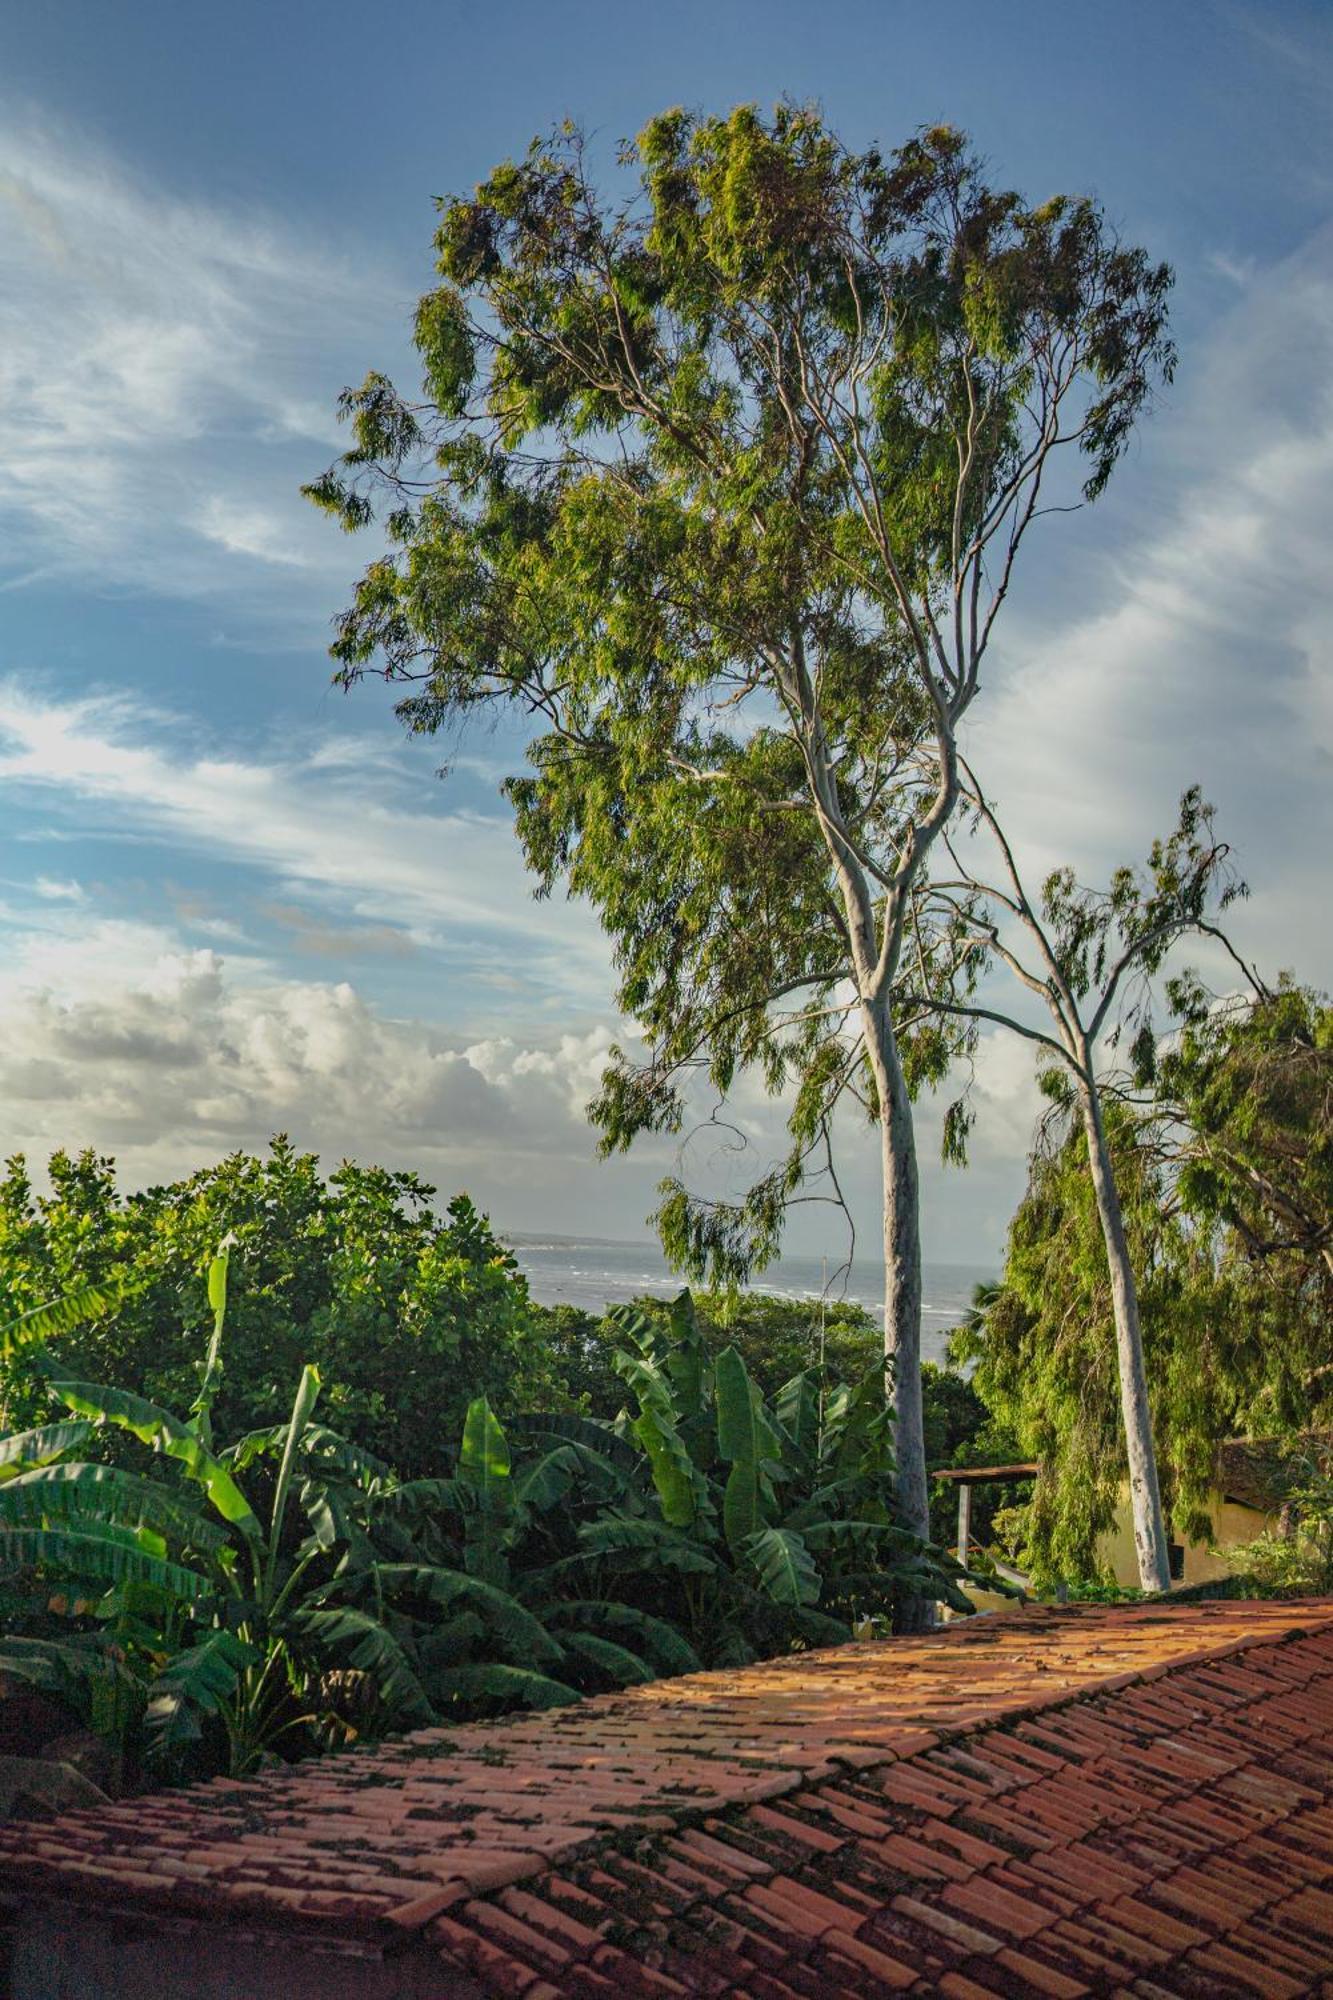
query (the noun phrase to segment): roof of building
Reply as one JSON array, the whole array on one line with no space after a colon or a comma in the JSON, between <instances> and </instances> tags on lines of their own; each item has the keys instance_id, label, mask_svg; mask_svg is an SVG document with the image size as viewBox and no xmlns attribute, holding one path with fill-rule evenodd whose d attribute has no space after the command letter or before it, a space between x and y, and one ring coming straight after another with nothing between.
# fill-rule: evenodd
<instances>
[{"instance_id":1,"label":"roof of building","mask_svg":"<svg viewBox=\"0 0 1333 2000\"><path fill-rule=\"evenodd\" d=\"M485 1992L545 2000L568 1996L886 1994L999 1995L1306 1993L1333 1971L1333 1602L1225 1602L1022 1610L916 1638L862 1644L660 1683L537 1716L426 1733L243 1781L223 1781L0 1831L0 1885L29 1899L80 1899L97 1909L375 1954L408 1936Z\"/></svg>"},{"instance_id":2,"label":"roof of building","mask_svg":"<svg viewBox=\"0 0 1333 2000\"><path fill-rule=\"evenodd\" d=\"M971 1484L1005 1481L1034 1477L1041 1472L1040 1462L1028 1461L1020 1463L986 1467L961 1466L934 1470L929 1475L932 1479Z\"/></svg>"},{"instance_id":3,"label":"roof of building","mask_svg":"<svg viewBox=\"0 0 1333 2000\"><path fill-rule=\"evenodd\" d=\"M1325 1434L1309 1434L1295 1438L1283 1437L1240 1438L1228 1440L1217 1448L1216 1484L1223 1497L1262 1513L1276 1513L1293 1494L1311 1482L1316 1461L1327 1461L1333 1441Z\"/></svg>"}]
</instances>

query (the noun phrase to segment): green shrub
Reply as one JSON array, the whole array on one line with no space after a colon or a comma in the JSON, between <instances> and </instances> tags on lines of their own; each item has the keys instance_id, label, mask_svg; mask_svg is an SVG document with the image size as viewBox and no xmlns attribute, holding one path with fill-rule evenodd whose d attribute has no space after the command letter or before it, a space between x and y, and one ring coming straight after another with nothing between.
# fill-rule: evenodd
<instances>
[{"instance_id":1,"label":"green shrub","mask_svg":"<svg viewBox=\"0 0 1333 2000\"><path fill-rule=\"evenodd\" d=\"M330 1175L279 1136L263 1158L240 1154L169 1186L126 1194L117 1187L112 1163L88 1153L51 1159L49 1195L36 1196L21 1158L11 1161L0 1187L0 1319L80 1286L102 1286L111 1303L68 1334L61 1351L71 1370L90 1380L119 1382L168 1407L188 1406L197 1389L200 1331L210 1319L203 1272L222 1237L233 1237L235 1296L228 1328L226 1365L216 1399L217 1422L228 1436L270 1420L304 1364L319 1368L325 1408L340 1429L407 1473L435 1469L476 1395L508 1409L548 1402L555 1388L531 1321L525 1279L465 1194L451 1201L442 1219L430 1207L434 1189L410 1174L345 1163ZM5 1415L19 1427L44 1409L43 1386L18 1364L0 1373Z\"/></svg>"}]
</instances>

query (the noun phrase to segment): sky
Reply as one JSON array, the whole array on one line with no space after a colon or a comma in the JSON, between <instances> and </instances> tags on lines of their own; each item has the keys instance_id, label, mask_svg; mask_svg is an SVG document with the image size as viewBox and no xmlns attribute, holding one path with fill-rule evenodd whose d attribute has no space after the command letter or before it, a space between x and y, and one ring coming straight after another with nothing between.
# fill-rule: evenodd
<instances>
[{"instance_id":1,"label":"sky","mask_svg":"<svg viewBox=\"0 0 1333 2000\"><path fill-rule=\"evenodd\" d=\"M346 539L298 495L339 450L336 394L374 366L416 387L407 327L430 281L434 197L462 191L565 115L588 127L601 160L660 108L815 98L849 143L894 145L941 119L967 128L999 179L1027 193L1092 192L1125 235L1174 265L1179 371L1096 508L1040 524L998 631L968 745L1033 877L1066 860L1089 882L1142 853L1188 783L1202 782L1252 892L1233 924L1238 944L1265 969L1333 985L1327 882L1333 798L1333 9L1329 5L956 0L947 8L879 0L425 4L234 0L225 8L56 0L5 10L0 108L0 1150L41 1162L57 1145L113 1153L129 1186L161 1181L285 1130L302 1146L420 1170L447 1195L466 1186L504 1228L638 1238L671 1154L664 1142L600 1165L582 1112L619 1023L608 949L586 907L532 898L498 789L522 742L484 732L442 749L403 737L382 686L335 693L326 649L332 622L375 543ZM922 1105L923 1237L929 1259L994 1263L1021 1186L1035 1103L1029 1048L996 1031L977 1055L972 1166L936 1166L939 1105ZM853 1208L873 1236L876 1145L849 1130L844 1165ZM747 1091L736 1108L758 1158L776 1143L773 1109ZM791 1247L841 1252L833 1221L802 1210Z\"/></svg>"}]
</instances>

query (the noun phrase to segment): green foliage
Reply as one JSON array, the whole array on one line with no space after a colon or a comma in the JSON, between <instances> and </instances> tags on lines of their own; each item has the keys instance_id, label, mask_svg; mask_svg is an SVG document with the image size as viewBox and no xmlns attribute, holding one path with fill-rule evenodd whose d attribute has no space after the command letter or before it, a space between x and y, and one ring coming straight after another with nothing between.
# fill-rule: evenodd
<instances>
[{"instance_id":1,"label":"green foliage","mask_svg":"<svg viewBox=\"0 0 1333 2000\"><path fill-rule=\"evenodd\" d=\"M398 709L410 730L430 733L492 706L540 719L526 770L506 785L527 862L545 891L560 883L593 902L616 948L620 1006L643 1030L643 1059L615 1051L591 1110L607 1152L682 1126L699 1082L723 1097L747 1069L788 1105L788 1155L737 1200L700 1200L675 1177L664 1180L657 1226L680 1268L716 1283L761 1268L775 1254L788 1204L804 1181L830 1170L832 1119L844 1100L875 1118L909 1120L906 1091L942 1081L964 1030L891 1014L890 987L913 885L956 800L955 728L976 694L981 659L1056 439L1083 453L1086 497L1100 493L1157 376L1172 369L1163 320L1170 273L1114 239L1092 202L1061 197L1034 207L987 183L960 133L937 126L891 154L849 151L812 110L784 104L768 120L746 105L721 118L672 111L650 122L622 162L636 181L623 200L598 194L572 126L501 166L470 196L440 202L437 286L415 317L426 403L410 403L378 372L341 400L352 447L308 495L352 530L382 505L388 547L367 569L332 647L345 683L372 669L414 686ZM921 921L918 957L933 977L957 973L954 931ZM955 1112L945 1127L957 1155L964 1121Z\"/></svg>"},{"instance_id":2,"label":"green foliage","mask_svg":"<svg viewBox=\"0 0 1333 2000\"><path fill-rule=\"evenodd\" d=\"M1326 1439L1305 1439L1293 1447L1284 1470L1289 1483L1279 1527L1244 1545L1234 1546L1225 1551L1234 1575L1239 1579L1243 1594L1264 1597L1327 1595L1333 1592L1333 1453Z\"/></svg>"},{"instance_id":3,"label":"green foliage","mask_svg":"<svg viewBox=\"0 0 1333 2000\"><path fill-rule=\"evenodd\" d=\"M323 1408L338 1431L379 1451L405 1473L433 1470L474 1396L485 1394L499 1407L548 1403L554 1388L530 1328L526 1284L485 1220L462 1195L439 1218L430 1207L433 1190L413 1175L345 1163L325 1178L315 1159L278 1138L265 1158L240 1155L170 1186L122 1194L107 1160L58 1154L50 1162L51 1193L37 1196L21 1160L12 1160L0 1185L0 1318L13 1320L0 1366L0 1396L11 1423L34 1422L45 1404L42 1379L25 1358L32 1342L59 1335L66 1375L131 1386L154 1405L191 1412L184 1421L206 1449L213 1428L230 1437L267 1421L306 1362L320 1370ZM216 1338L218 1313L229 1311L224 1368ZM200 1330L210 1324L215 1337L200 1368ZM53 1309L67 1316L68 1325L47 1322Z\"/></svg>"},{"instance_id":4,"label":"green foliage","mask_svg":"<svg viewBox=\"0 0 1333 2000\"><path fill-rule=\"evenodd\" d=\"M725 1290L693 1292L694 1321L705 1355L714 1361L726 1347L734 1347L765 1397L772 1401L788 1381L808 1371L832 1385L861 1378L875 1365L883 1349L883 1326L859 1304L833 1298L821 1309L818 1301L753 1291ZM612 1362L625 1337L615 1319L566 1305L547 1307L530 1307L534 1335L569 1404L599 1417L613 1418L625 1402L625 1387ZM666 1332L672 1304L658 1296L635 1298L632 1308Z\"/></svg>"},{"instance_id":5,"label":"green foliage","mask_svg":"<svg viewBox=\"0 0 1333 2000\"><path fill-rule=\"evenodd\" d=\"M735 1347L724 1347L710 1368L702 1362L709 1347L687 1294L652 1313L617 1307L608 1318L624 1340L620 1370L638 1405L617 1424L641 1445L646 1463L614 1509L595 1518L582 1530L581 1548L620 1597L668 1617L707 1664L727 1664L790 1647L848 1636L854 1620L892 1621L898 1603L921 1592L965 1607L952 1561L891 1526L893 1489L892 1414L885 1404L882 1356L858 1382L833 1385L806 1371L785 1384L770 1404Z\"/></svg>"},{"instance_id":6,"label":"green foliage","mask_svg":"<svg viewBox=\"0 0 1333 2000\"><path fill-rule=\"evenodd\" d=\"M1250 1001L1215 1004L1189 977L1172 984L1180 1030L1156 1052L1140 1103L1109 1106L1107 1124L1139 1291L1162 1492L1179 1536L1206 1540L1217 1445L1228 1437L1297 1434L1333 1425L1333 1298L1326 1245L1333 1241L1333 1019L1326 1001L1286 980ZM1096 1540L1111 1522L1124 1465L1109 1283L1081 1138L1056 1110L1030 1166L1028 1190L1011 1224L1003 1284L954 1344L958 1358L976 1360L975 1388L1043 1471L1023 1522L1023 1558L1039 1581L1096 1575Z\"/></svg>"},{"instance_id":7,"label":"green foliage","mask_svg":"<svg viewBox=\"0 0 1333 2000\"><path fill-rule=\"evenodd\" d=\"M319 1371L302 1367L287 1417L210 1449L201 1439L230 1371L229 1318L245 1297L211 1260L213 1324L199 1394L188 1423L136 1393L68 1379L52 1351L34 1346L29 1357L50 1398L78 1415L0 1440L0 1579L11 1607L0 1672L54 1697L113 1742L125 1783L253 1768L267 1760L390 1730L522 1705L542 1706L700 1666L847 1635L854 1615L891 1616L896 1594L928 1588L957 1600L954 1566L888 1524L893 1467L881 1384L788 1383L774 1415L733 1347L711 1360L687 1293L652 1318L621 1311L618 1367L639 1411L614 1425L577 1415L532 1417L514 1427L519 1451L484 1396L468 1406L450 1471L410 1480L318 1420ZM83 1455L109 1431L139 1446L143 1472ZM78 1316L72 1307L50 1310L42 1324L72 1343ZM97 1316L103 1301L84 1292L81 1310Z\"/></svg>"}]
</instances>

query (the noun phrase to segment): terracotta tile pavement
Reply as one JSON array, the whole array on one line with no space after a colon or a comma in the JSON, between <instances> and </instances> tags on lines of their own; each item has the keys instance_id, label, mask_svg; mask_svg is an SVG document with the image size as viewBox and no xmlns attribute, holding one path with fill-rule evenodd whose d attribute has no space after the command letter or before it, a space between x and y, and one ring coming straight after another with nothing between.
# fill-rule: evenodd
<instances>
[{"instance_id":1,"label":"terracotta tile pavement","mask_svg":"<svg viewBox=\"0 0 1333 2000\"><path fill-rule=\"evenodd\" d=\"M376 1955L414 1938L489 1992L538 2000L600 1995L819 1996L895 1993L1023 1996L1333 1994L1333 1603L1221 1603L1027 1610L918 1638L856 1645L652 1685L535 1717L429 1732L244 1782L225 1781L0 1831L0 1887L29 1900L54 1899Z\"/></svg>"}]
</instances>

